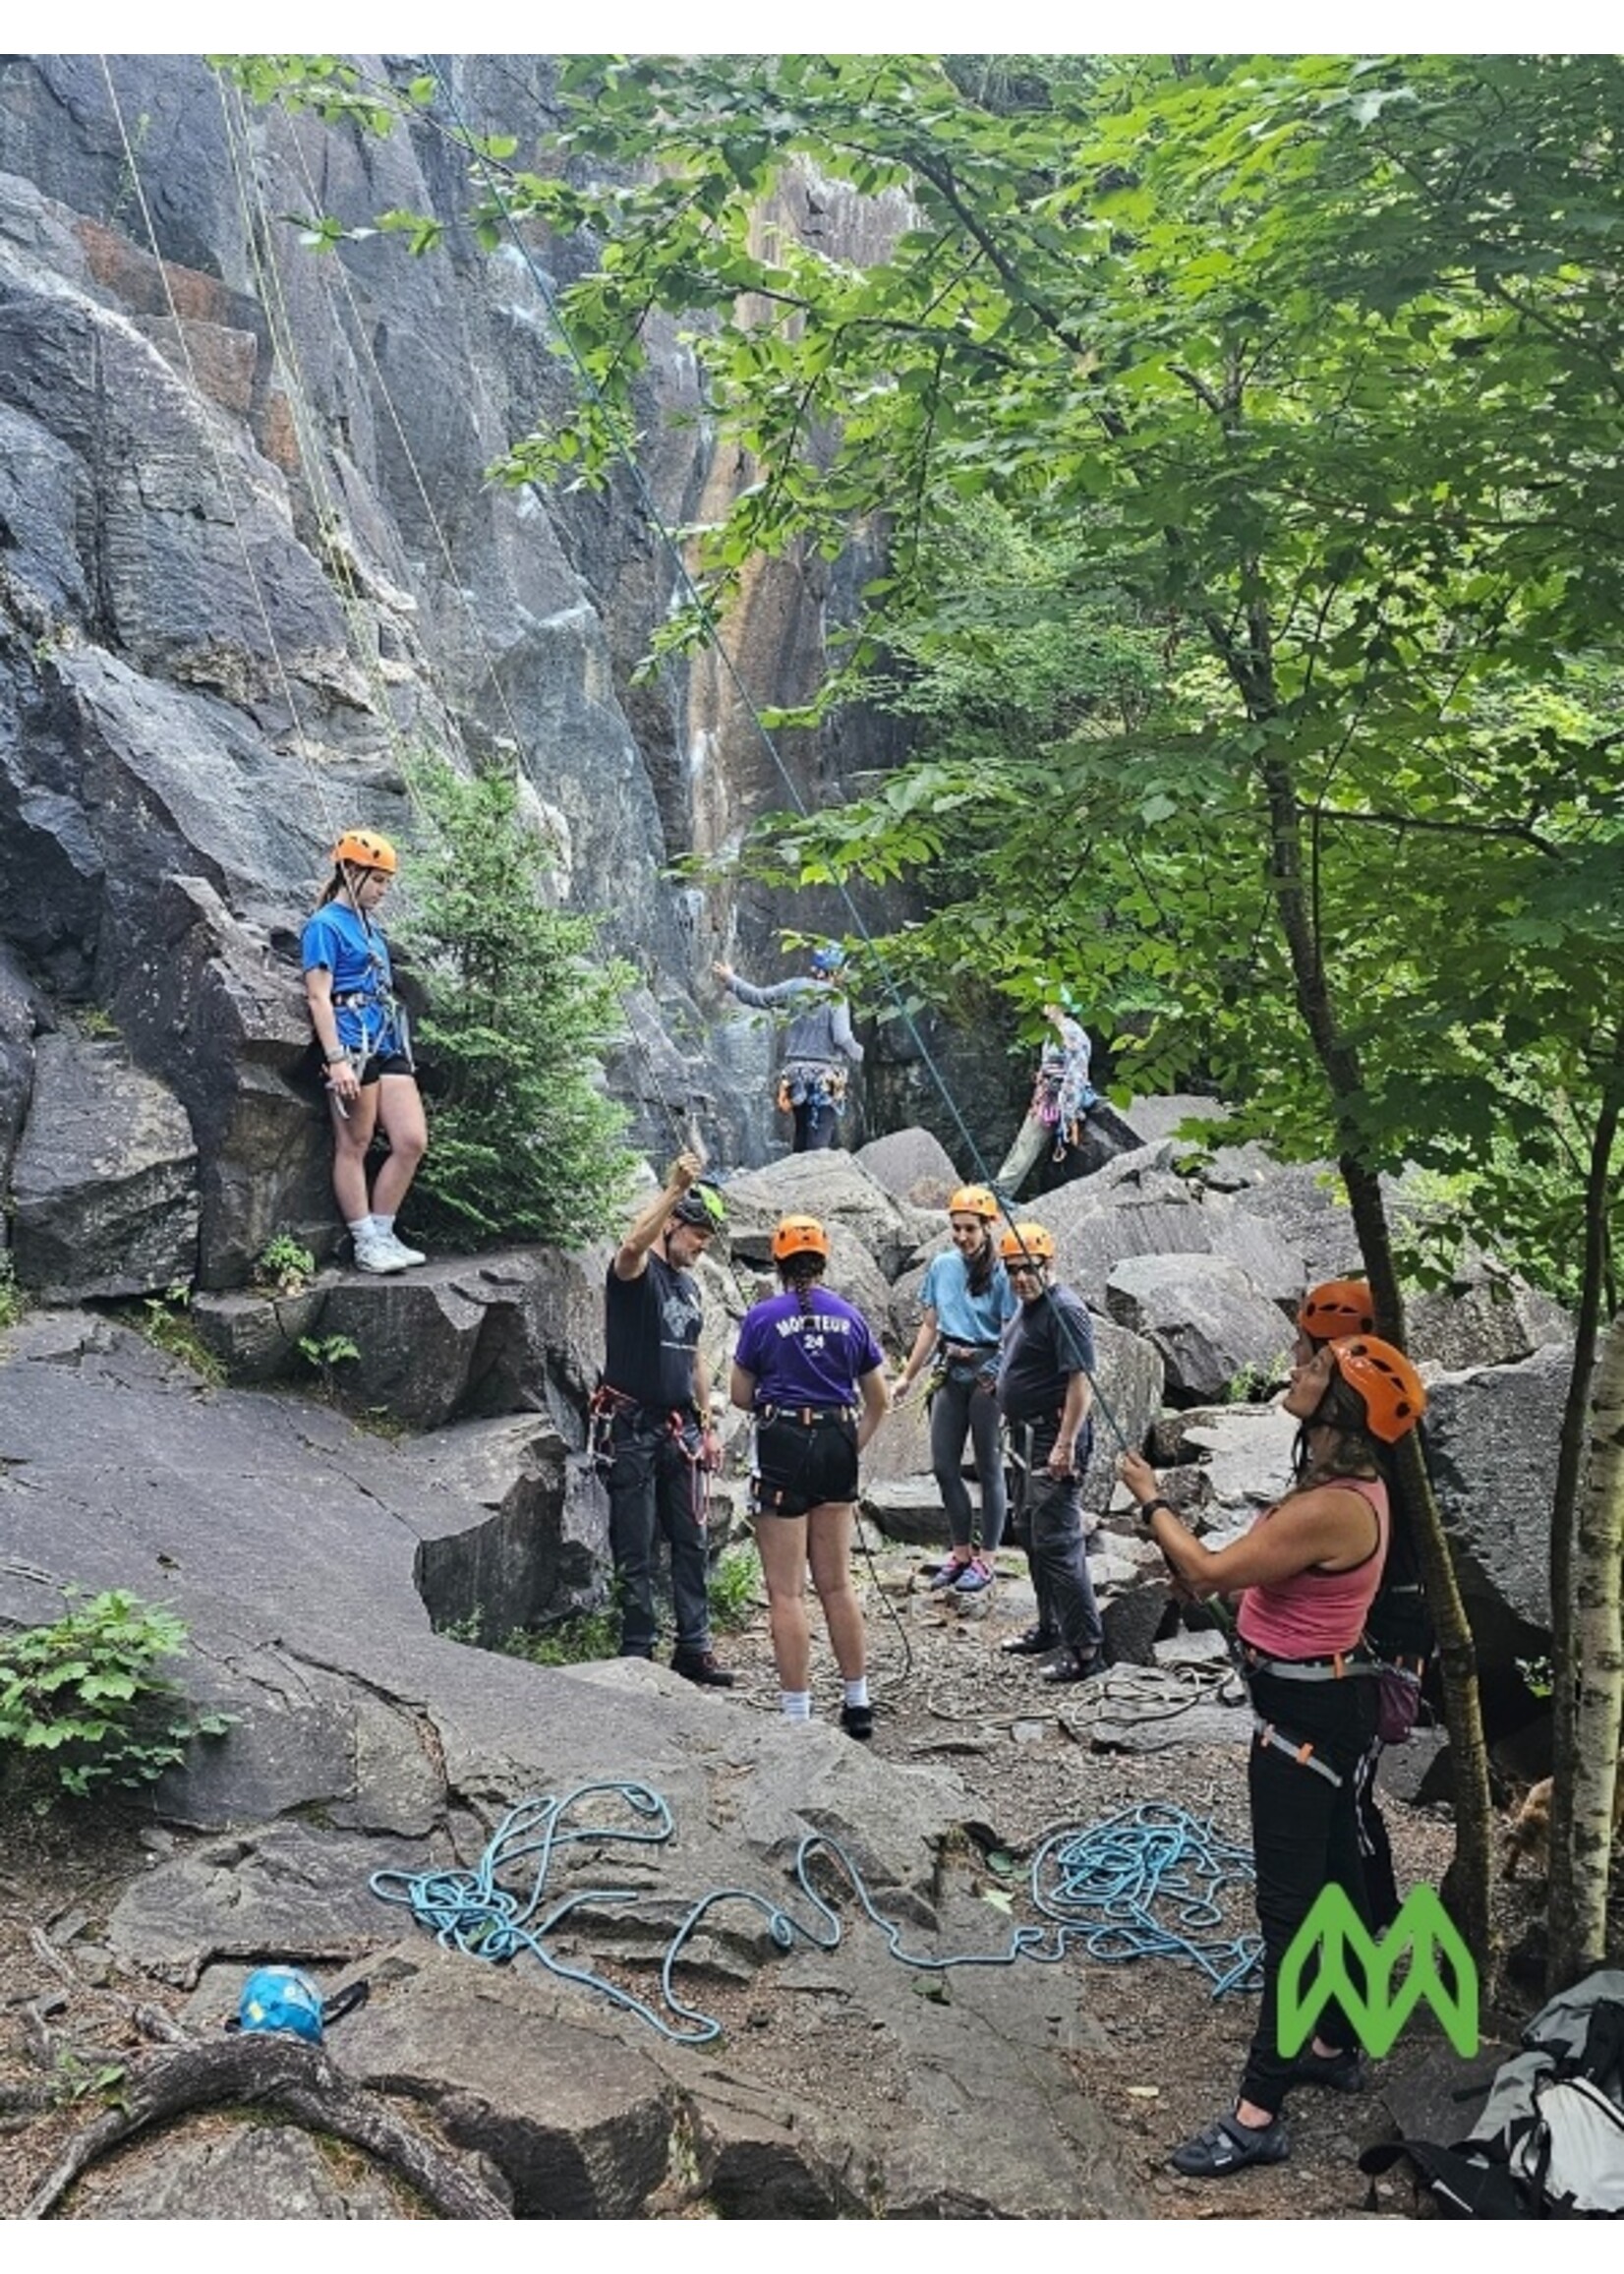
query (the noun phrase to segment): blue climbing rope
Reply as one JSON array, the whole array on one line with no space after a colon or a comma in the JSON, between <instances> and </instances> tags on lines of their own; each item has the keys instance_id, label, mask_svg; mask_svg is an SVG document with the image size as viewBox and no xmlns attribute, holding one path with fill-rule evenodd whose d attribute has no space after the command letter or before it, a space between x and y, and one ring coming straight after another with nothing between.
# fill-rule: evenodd
<instances>
[{"instance_id":1,"label":"blue climbing rope","mask_svg":"<svg viewBox=\"0 0 1624 2274\"><path fill-rule=\"evenodd\" d=\"M520 1803L504 1816L473 1870L376 1871L368 1884L382 1900L406 1905L442 1947L495 1964L528 1951L551 1975L600 1994L675 2043L699 2046L719 2036L723 2024L676 1995L673 1972L703 1922L721 1905L741 1903L759 1916L774 1947L788 1952L798 1938L828 1953L842 1941L841 1918L811 1876L820 1859L839 1870L898 1963L928 1971L1060 1959L1074 1945L1107 1963L1149 1954L1189 1957L1213 1978L1215 1998L1227 1989L1255 1987L1257 1938L1220 1939L1222 1888L1252 1879L1251 1856L1177 1809L1152 1802L1087 1831L1052 1835L1035 1855L1030 1876L1033 1903L1054 1927L1017 1926L1003 1951L943 1955L904 1950L901 1927L877 1908L859 1869L836 1838L808 1833L797 1847L791 1875L821 1923L807 1925L770 1898L743 1887L712 1890L687 1909L665 1952L659 1981L664 2012L590 1967L566 1962L549 1947L549 1937L584 1906L644 1902L643 1891L609 1886L567 1894L541 1917L554 1857L571 1843L664 1845L675 1829L667 1801L635 1780L602 1780ZM632 1821L606 1822L583 1806L605 1796L623 1804Z\"/></svg>"}]
</instances>

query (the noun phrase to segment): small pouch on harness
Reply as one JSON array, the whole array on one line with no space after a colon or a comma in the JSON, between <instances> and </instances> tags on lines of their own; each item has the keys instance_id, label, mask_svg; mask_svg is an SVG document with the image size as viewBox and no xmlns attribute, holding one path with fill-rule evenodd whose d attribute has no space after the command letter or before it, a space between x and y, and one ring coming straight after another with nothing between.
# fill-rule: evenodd
<instances>
[{"instance_id":1,"label":"small pouch on harness","mask_svg":"<svg viewBox=\"0 0 1624 2274\"><path fill-rule=\"evenodd\" d=\"M1405 1742L1415 1726L1420 1708L1421 1685L1420 1673L1402 1662L1382 1662L1377 1671L1377 1714L1376 1732L1382 1744L1391 1746Z\"/></svg>"}]
</instances>

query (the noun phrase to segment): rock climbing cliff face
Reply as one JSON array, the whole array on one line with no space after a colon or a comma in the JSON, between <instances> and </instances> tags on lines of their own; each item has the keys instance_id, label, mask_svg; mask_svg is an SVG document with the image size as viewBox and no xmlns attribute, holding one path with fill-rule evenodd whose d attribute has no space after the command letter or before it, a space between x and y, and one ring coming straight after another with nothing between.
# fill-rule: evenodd
<instances>
[{"instance_id":1,"label":"rock climbing cliff face","mask_svg":"<svg viewBox=\"0 0 1624 2274\"><path fill-rule=\"evenodd\" d=\"M456 223L470 197L462 157L428 124L377 141L345 124L252 109L194 57L15 57L0 65L0 1176L8 1173L29 1111L29 1042L76 1006L116 1026L140 1072L167 1085L192 1121L202 1191L199 1267L205 1284L229 1282L275 1223L320 1227L329 1212L298 1064L308 1033L288 944L316 897L333 836L355 821L411 842L404 763L425 745L466 760L516 748L538 817L565 849L559 887L647 976L635 1046L610 1073L655 1147L670 1141L660 1096L695 1095L709 1141L725 1157L758 1157L769 1137L760 1040L736 1039L725 1067L692 1042L715 1010L712 957L777 977L773 931L790 912L753 897L685 892L664 874L673 855L731 845L754 815L790 799L743 702L794 704L817 683L831 612L873 562L764 565L748 578L726 634L726 652L634 688L630 673L670 602L675 567L647 511L671 528L722 505L749 469L715 450L675 330L656 340L639 467L601 496L549 496L488 484L485 470L545 414L567 407L572 381L537 283L515 247L488 257ZM459 108L479 126L543 124L551 81L546 59L465 58L456 65ZM783 745L798 792L814 802L892 753L862 720ZM357 230L391 206L433 212L451 224L440 250L415 261L397 235L364 234L318 256L289 216L328 215ZM897 218L824 194L815 224L861 241ZM534 258L551 284L582 265L583 248L537 241ZM810 903L793 921L840 921Z\"/></svg>"}]
</instances>

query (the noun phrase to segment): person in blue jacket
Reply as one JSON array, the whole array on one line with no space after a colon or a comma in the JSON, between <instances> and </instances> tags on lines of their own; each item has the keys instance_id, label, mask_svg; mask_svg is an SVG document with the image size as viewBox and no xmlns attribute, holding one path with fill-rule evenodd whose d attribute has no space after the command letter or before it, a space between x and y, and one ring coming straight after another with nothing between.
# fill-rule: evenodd
<instances>
[{"instance_id":1,"label":"person in blue jacket","mask_svg":"<svg viewBox=\"0 0 1624 2274\"><path fill-rule=\"evenodd\" d=\"M427 1148L428 1133L404 1013L394 998L389 952L377 914L399 866L391 842L371 831L349 830L339 840L332 853L333 873L319 904L303 929L301 955L308 1009L322 1058L334 1135L332 1190L353 1243L355 1266L372 1273L397 1273L427 1258L396 1236L395 1221ZM367 1168L368 1151L380 1126L390 1148L369 1195Z\"/></svg>"}]
</instances>

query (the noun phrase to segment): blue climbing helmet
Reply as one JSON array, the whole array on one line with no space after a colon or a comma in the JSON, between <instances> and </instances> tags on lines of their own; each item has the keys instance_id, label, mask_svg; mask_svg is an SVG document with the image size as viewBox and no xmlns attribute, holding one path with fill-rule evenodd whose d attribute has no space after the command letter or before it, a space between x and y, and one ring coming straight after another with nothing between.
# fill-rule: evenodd
<instances>
[{"instance_id":1,"label":"blue climbing helmet","mask_svg":"<svg viewBox=\"0 0 1624 2274\"><path fill-rule=\"evenodd\" d=\"M321 2043L323 2028L323 2002L319 1990L305 1973L291 1967L269 1966L257 1969L245 1982L239 2000L238 2024L242 2032L290 2033L312 2043Z\"/></svg>"},{"instance_id":2,"label":"blue climbing helmet","mask_svg":"<svg viewBox=\"0 0 1624 2274\"><path fill-rule=\"evenodd\" d=\"M842 969L846 961L845 949L834 941L824 941L812 949L809 960L812 971L821 977L832 977Z\"/></svg>"}]
</instances>

